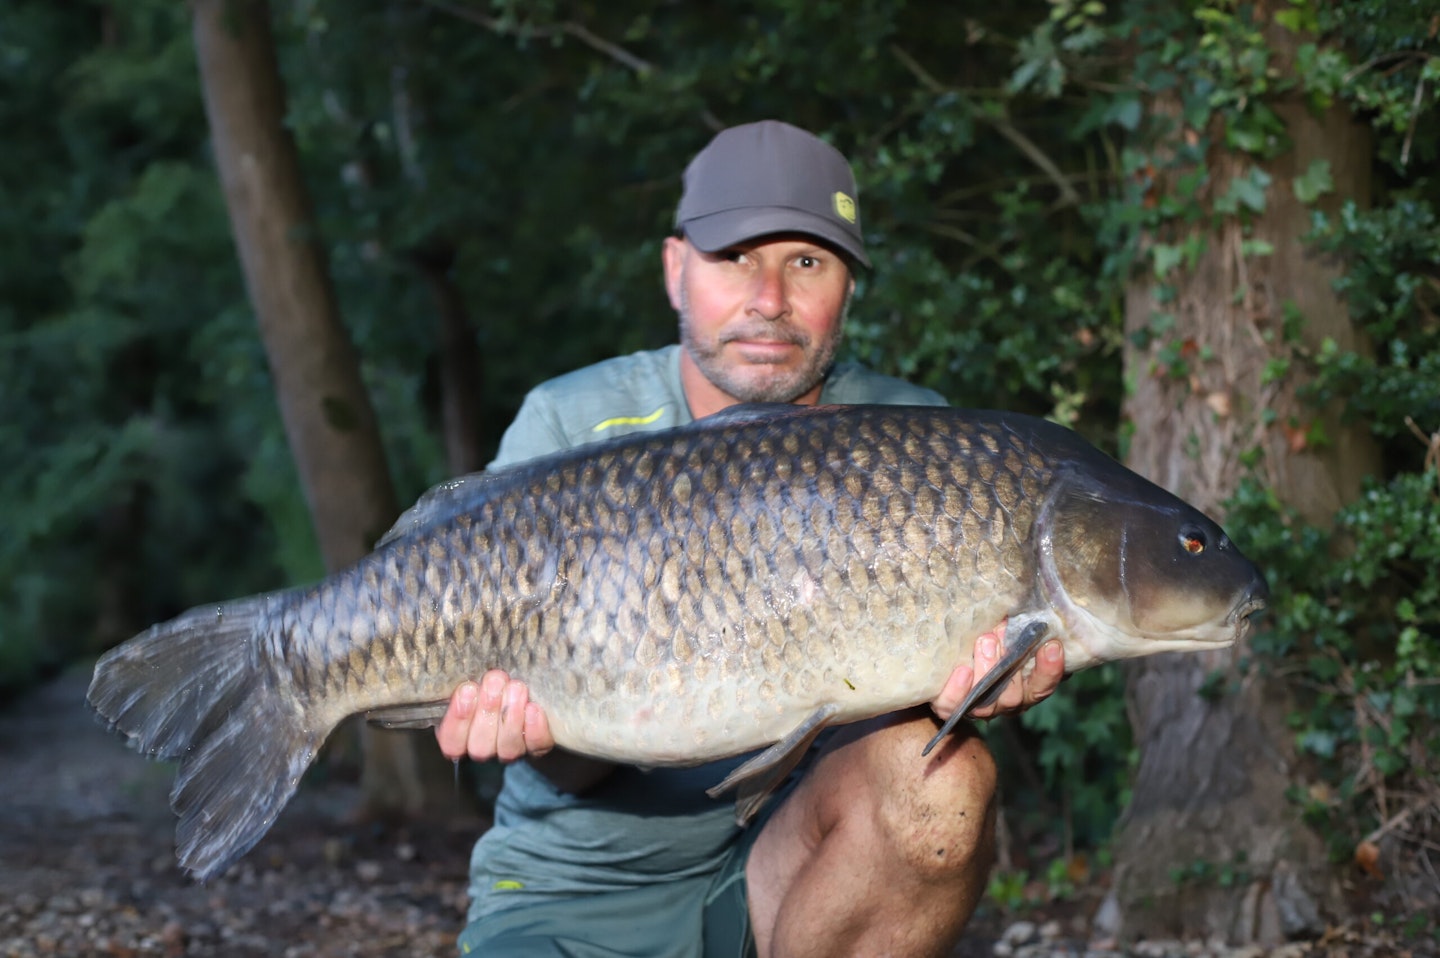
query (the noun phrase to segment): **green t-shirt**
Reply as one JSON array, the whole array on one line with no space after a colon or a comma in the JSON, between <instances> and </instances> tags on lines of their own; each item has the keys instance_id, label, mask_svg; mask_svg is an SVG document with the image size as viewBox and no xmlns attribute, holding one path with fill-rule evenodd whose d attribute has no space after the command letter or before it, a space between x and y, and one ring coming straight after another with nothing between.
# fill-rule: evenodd
<instances>
[{"instance_id":1,"label":"green t-shirt","mask_svg":"<svg viewBox=\"0 0 1440 958\"><path fill-rule=\"evenodd\" d=\"M739 835L730 799L712 800L704 793L749 756L689 768L644 770L623 766L584 797L560 793L526 762L508 765L492 828L481 837L472 856L470 921L519 903L523 896L585 894L698 876L712 872ZM599 440L687 424L693 421L681 387L678 345L608 360L543 383L529 393L503 439L492 467L511 464ZM820 403L945 405L938 393L843 362L825 377Z\"/></svg>"}]
</instances>

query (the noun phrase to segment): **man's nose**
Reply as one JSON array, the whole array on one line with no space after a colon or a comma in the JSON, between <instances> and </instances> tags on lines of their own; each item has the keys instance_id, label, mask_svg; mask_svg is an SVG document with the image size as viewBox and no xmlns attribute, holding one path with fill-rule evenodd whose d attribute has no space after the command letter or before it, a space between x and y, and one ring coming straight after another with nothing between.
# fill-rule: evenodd
<instances>
[{"instance_id":1,"label":"man's nose","mask_svg":"<svg viewBox=\"0 0 1440 958\"><path fill-rule=\"evenodd\" d=\"M754 313L769 321L781 318L789 312L788 291L783 268L764 268L757 271L753 278L749 308Z\"/></svg>"}]
</instances>

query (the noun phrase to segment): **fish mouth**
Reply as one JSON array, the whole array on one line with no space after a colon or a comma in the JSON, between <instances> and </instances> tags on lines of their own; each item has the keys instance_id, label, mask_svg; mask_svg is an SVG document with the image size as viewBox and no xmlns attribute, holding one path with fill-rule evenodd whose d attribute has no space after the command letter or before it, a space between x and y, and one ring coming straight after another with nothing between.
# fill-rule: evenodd
<instances>
[{"instance_id":1,"label":"fish mouth","mask_svg":"<svg viewBox=\"0 0 1440 958\"><path fill-rule=\"evenodd\" d=\"M1246 618L1267 608L1268 604L1264 598L1256 597L1249 599L1244 603L1237 607L1232 614L1232 621L1238 621Z\"/></svg>"},{"instance_id":2,"label":"fish mouth","mask_svg":"<svg viewBox=\"0 0 1440 958\"><path fill-rule=\"evenodd\" d=\"M1232 611L1226 623L1234 628L1236 640L1243 639L1254 626L1254 617L1268 607L1268 589L1261 585L1252 589Z\"/></svg>"},{"instance_id":3,"label":"fish mouth","mask_svg":"<svg viewBox=\"0 0 1440 958\"><path fill-rule=\"evenodd\" d=\"M1251 586L1243 598L1232 611L1229 619L1230 623L1238 623L1268 607L1269 593L1268 588L1262 581Z\"/></svg>"}]
</instances>

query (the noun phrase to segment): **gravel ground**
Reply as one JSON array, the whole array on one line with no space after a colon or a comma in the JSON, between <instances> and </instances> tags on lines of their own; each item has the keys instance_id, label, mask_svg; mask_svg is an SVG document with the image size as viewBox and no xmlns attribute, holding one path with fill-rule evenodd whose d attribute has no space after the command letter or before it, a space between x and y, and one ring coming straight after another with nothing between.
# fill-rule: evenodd
<instances>
[{"instance_id":1,"label":"gravel ground","mask_svg":"<svg viewBox=\"0 0 1440 958\"><path fill-rule=\"evenodd\" d=\"M393 829L349 821L357 793L352 783L307 783L263 842L225 875L202 887L179 870L172 857L174 821L166 801L173 769L142 760L95 722L82 702L89 671L69 673L0 713L0 956L230 956L379 958L383 956L453 956L465 909L465 873L469 851L484 822L463 819L425 828Z\"/></svg>"},{"instance_id":2,"label":"gravel ground","mask_svg":"<svg viewBox=\"0 0 1440 958\"><path fill-rule=\"evenodd\" d=\"M357 958L453 956L465 909L465 874L469 851L485 822L458 813L453 821L395 828L356 822L349 816L357 797L353 783L308 781L264 840L224 876L202 887L179 871L171 854L174 822L166 801L173 770L142 760L96 723L83 703L89 670L68 673L0 711L0 958L52 955L95 956ZM1018 922L982 909L955 958L1071 956L1161 958L1273 958L1421 956L1376 936L1336 931L1324 941L1292 944L1276 950L1234 949L1198 942L1152 942L1121 949L1087 940L1084 908Z\"/></svg>"}]
</instances>

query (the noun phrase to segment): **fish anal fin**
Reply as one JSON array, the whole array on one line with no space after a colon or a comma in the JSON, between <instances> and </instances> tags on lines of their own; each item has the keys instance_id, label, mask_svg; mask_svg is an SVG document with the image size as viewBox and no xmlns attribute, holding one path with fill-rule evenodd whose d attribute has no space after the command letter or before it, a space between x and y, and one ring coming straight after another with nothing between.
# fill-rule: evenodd
<instances>
[{"instance_id":1,"label":"fish anal fin","mask_svg":"<svg viewBox=\"0 0 1440 958\"><path fill-rule=\"evenodd\" d=\"M364 716L368 724L387 729L403 729L418 730L437 726L443 717L449 704L448 700L435 701L386 707L367 711Z\"/></svg>"},{"instance_id":2,"label":"fish anal fin","mask_svg":"<svg viewBox=\"0 0 1440 958\"><path fill-rule=\"evenodd\" d=\"M717 797L733 788L737 790L736 805L736 822L743 826L754 818L773 792L786 778L804 756L819 734L840 711L839 705L831 703L818 708L782 739L737 768L718 784L707 790L708 796Z\"/></svg>"}]
</instances>

